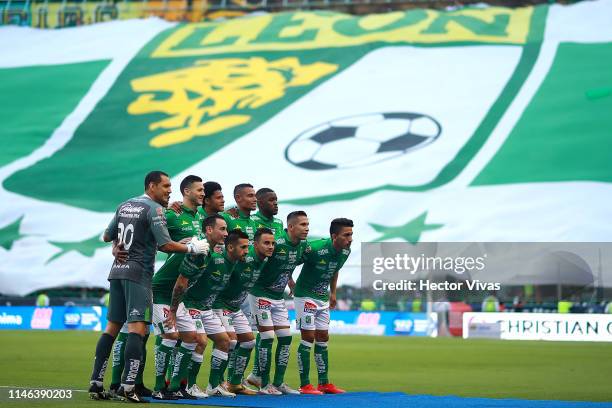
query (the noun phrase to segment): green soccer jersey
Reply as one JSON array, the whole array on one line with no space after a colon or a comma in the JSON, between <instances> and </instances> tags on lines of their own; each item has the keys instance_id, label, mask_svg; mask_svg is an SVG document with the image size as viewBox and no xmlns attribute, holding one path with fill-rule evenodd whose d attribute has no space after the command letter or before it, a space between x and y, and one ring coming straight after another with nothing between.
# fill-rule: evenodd
<instances>
[{"instance_id":1,"label":"green soccer jersey","mask_svg":"<svg viewBox=\"0 0 612 408\"><path fill-rule=\"evenodd\" d=\"M208 256L198 255L192 255L186 256L179 269L180 273L189 279L190 283L194 282L189 288L185 294L183 302L187 308L194 308L200 310L210 310L219 293L227 286L233 271L235 264L228 259L225 251L221 254L211 251Z\"/></svg>"},{"instance_id":2,"label":"green soccer jersey","mask_svg":"<svg viewBox=\"0 0 612 408\"><path fill-rule=\"evenodd\" d=\"M250 293L256 296L279 300L283 298L283 293L292 274L296 267L303 262L302 257L307 245L305 241L301 241L296 244L291 243L286 230L283 230L276 239L276 246L273 254L268 261L261 272L259 279L252 288Z\"/></svg>"},{"instance_id":3,"label":"green soccer jersey","mask_svg":"<svg viewBox=\"0 0 612 408\"><path fill-rule=\"evenodd\" d=\"M245 215L242 211L238 210L238 217L236 218L231 217L228 213L222 213L222 214L226 220L228 228L228 232L234 229L239 229L247 234L249 238L249 242L252 243L253 242L256 229L255 226L255 222L250 218L252 217Z\"/></svg>"},{"instance_id":4,"label":"green soccer jersey","mask_svg":"<svg viewBox=\"0 0 612 408\"><path fill-rule=\"evenodd\" d=\"M350 249L344 249L337 251L334 247L330 238L314 240L308 243L309 248L303 255L304 261L304 265L300 274L297 280L294 293L296 297L308 297L324 301L329 301L329 285L334 274L340 270L346 261L350 253Z\"/></svg>"},{"instance_id":5,"label":"green soccer jersey","mask_svg":"<svg viewBox=\"0 0 612 408\"><path fill-rule=\"evenodd\" d=\"M160 269L155 274L152 281L153 297L154 303L159 304L170 304L173 289L176 281L179 275L179 268L186 254L178 253L172 253L168 258ZM168 230L172 239L177 242L185 238L196 236L200 236L202 232L202 216L197 212L182 205L182 214L177 214L170 210L166 210L166 217Z\"/></svg>"},{"instance_id":6,"label":"green soccer jersey","mask_svg":"<svg viewBox=\"0 0 612 408\"><path fill-rule=\"evenodd\" d=\"M227 287L220 293L213 305L213 309L224 309L233 312L240 310L240 307L246 298L248 292L259 278L261 271L267 262L268 258L261 259L256 253L254 247L251 246L244 262L237 262Z\"/></svg>"},{"instance_id":7,"label":"green soccer jersey","mask_svg":"<svg viewBox=\"0 0 612 408\"><path fill-rule=\"evenodd\" d=\"M284 229L283 221L280 219L275 217L269 218L265 217L259 210L257 213L251 216L251 218L255 224L255 231L260 228L268 228L272 230L275 238L279 236Z\"/></svg>"}]
</instances>

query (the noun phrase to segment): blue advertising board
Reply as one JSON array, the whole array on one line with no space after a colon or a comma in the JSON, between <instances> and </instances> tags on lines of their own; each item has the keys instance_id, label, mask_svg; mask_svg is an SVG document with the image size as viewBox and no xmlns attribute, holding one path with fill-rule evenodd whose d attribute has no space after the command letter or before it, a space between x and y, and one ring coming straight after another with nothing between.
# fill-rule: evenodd
<instances>
[{"instance_id":1,"label":"blue advertising board","mask_svg":"<svg viewBox=\"0 0 612 408\"><path fill-rule=\"evenodd\" d=\"M81 330L100 331L105 328L106 318L106 308L99 306L84 307L78 306L46 307L20 306L0 307L0 329L45 330ZM333 310L330 317L330 333L337 334L381 335L392 336L397 335L410 336L435 336L437 323L435 313L428 320L427 313L385 312L337 311ZM295 328L295 310L290 310L289 315L292 331L297 332Z\"/></svg>"}]
</instances>

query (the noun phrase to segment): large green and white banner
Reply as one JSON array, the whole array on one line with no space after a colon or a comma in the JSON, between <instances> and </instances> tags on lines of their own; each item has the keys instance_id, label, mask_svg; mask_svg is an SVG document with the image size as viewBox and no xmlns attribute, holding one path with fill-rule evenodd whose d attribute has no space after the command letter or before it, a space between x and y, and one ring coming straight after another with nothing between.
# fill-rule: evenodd
<instances>
[{"instance_id":1,"label":"large green and white banner","mask_svg":"<svg viewBox=\"0 0 612 408\"><path fill-rule=\"evenodd\" d=\"M250 16L222 22L177 25L154 19L103 23L85 27L50 31L0 26L0 111L2 148L0 152L0 256L0 293L20 294L55 286L107 286L106 278L112 259L109 246L99 238L119 202L142 193L144 174L158 168L171 174L177 200L180 180L189 173L222 183L228 202L235 184L246 182L278 191L281 217L298 208L308 212L313 236L326 236L331 218L350 217L356 222L354 252L341 274L340 283L359 282L359 242L374 241L611 241L612 237L612 153L612 0L513 9L489 7L451 11L415 10L357 17L331 12L299 12Z\"/></svg>"}]
</instances>

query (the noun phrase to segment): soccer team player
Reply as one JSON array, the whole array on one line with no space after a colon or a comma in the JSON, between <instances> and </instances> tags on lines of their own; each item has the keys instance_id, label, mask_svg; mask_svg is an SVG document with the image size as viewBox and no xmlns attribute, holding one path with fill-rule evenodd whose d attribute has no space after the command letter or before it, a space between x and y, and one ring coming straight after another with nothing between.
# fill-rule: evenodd
<instances>
[{"instance_id":1,"label":"soccer team player","mask_svg":"<svg viewBox=\"0 0 612 408\"><path fill-rule=\"evenodd\" d=\"M119 393L128 401L139 402L144 401L136 389L136 379L142 363L144 342L151 319L152 301L152 292L151 283L154 270L155 255L158 248L166 252L191 253L207 254L209 250L208 242L194 237L186 245L172 240L169 235L164 214L171 191L171 183L168 175L160 171L153 171L146 175L144 183L145 193L141 196L130 199L120 205L103 236L104 242L113 242L113 247L125 255L116 256L109 275L110 287L110 300L107 315L108 322L105 331L100 337L96 346L94 363L89 388L90 397L94 399L109 399L103 387L103 381L113 344L123 325L127 322L128 332L124 355L124 366Z\"/></svg>"},{"instance_id":2,"label":"soccer team player","mask_svg":"<svg viewBox=\"0 0 612 408\"><path fill-rule=\"evenodd\" d=\"M110 395L117 395L130 402L144 402L149 390L142 383L143 355L150 322L156 335L155 358L155 385L151 397L162 400L205 398L209 396L308 394L333 394L345 392L329 381L328 336L330 311L336 305L336 285L339 271L350 254L353 221L343 218L333 219L330 228L330 238L308 241L309 221L305 211L294 211L287 216L287 230L278 217L278 197L271 188L257 190L249 183L238 184L233 191L237 207L226 211L221 185L211 181L204 183L199 176L187 176L179 185L184 201L167 205L171 189L168 174L156 170L145 177L145 195L128 200L120 205L104 236L106 242L113 241L114 262L109 277L111 286L107 328L98 342L89 392L92 399L108 399ZM297 357L300 377L299 391L292 388L283 380L289 360L292 339L289 318L284 296L287 285L295 293L296 327L302 333ZM199 388L197 380L208 338L214 342L206 391ZM104 391L103 380L115 337L111 394ZM310 357L313 346L319 386L313 387L309 380ZM153 275L155 253L159 249L170 254L159 271ZM255 354L252 374L243 378L254 348ZM304 265L296 283L291 276L299 264ZM119 387L117 379L123 367ZM278 343L273 355L274 339Z\"/></svg>"}]
</instances>

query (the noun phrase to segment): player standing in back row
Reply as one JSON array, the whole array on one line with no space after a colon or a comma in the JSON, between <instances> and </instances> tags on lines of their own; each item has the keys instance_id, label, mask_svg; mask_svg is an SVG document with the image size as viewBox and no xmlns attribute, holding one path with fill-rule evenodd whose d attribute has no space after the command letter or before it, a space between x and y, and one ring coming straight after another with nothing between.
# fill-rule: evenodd
<instances>
[{"instance_id":1,"label":"player standing in back row","mask_svg":"<svg viewBox=\"0 0 612 408\"><path fill-rule=\"evenodd\" d=\"M171 240L166 225L164 210L171 192L171 183L167 174L160 171L152 171L145 178L145 194L122 203L118 208L103 237L105 242L113 241L113 245L127 252L127 259L124 263L117 260L113 263L109 276L110 286L110 299L107 317L108 323L96 346L95 359L89 387L90 397L94 399L108 399L103 387L103 381L113 343L123 325L127 320L129 332L125 352L125 365L122 378L123 396L128 400L134 402L143 402L142 398L135 390L135 381L141 364L143 342L147 327L151 321L152 299L151 281L154 270L155 255L158 248L165 252L197 253L204 254L208 253L209 247L205 240L193 239L185 245Z\"/></svg>"},{"instance_id":2,"label":"player standing in back row","mask_svg":"<svg viewBox=\"0 0 612 408\"><path fill-rule=\"evenodd\" d=\"M311 241L307 250L303 254L304 265L296 283L295 292L296 327L301 330L301 342L298 349L298 367L300 375L300 392L304 394L336 394L346 392L329 382L328 373L329 369L328 356L328 335L330 316L329 310L336 307L336 286L339 272L349 256L353 233L353 221L345 218L337 218L332 221L330 227L330 238ZM314 342L314 354L318 375L318 386L316 390L310 383L309 376L310 354Z\"/></svg>"}]
</instances>

